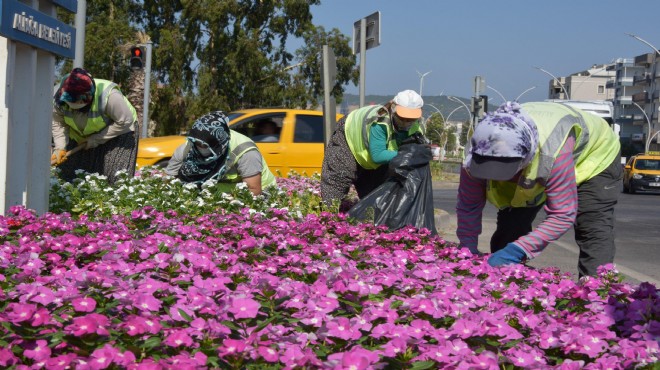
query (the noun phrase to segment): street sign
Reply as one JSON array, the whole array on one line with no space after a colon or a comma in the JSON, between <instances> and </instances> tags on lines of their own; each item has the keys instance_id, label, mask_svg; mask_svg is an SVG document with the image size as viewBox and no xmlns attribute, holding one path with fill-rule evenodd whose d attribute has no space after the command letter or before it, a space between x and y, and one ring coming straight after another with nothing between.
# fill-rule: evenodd
<instances>
[{"instance_id":1,"label":"street sign","mask_svg":"<svg viewBox=\"0 0 660 370\"><path fill-rule=\"evenodd\" d=\"M380 36L381 32L380 27L380 12L377 11L365 18L366 22L366 31L364 36L366 40L366 50L376 47L380 45ZM353 38L353 54L357 54L360 53L361 27L362 18L354 23Z\"/></svg>"}]
</instances>

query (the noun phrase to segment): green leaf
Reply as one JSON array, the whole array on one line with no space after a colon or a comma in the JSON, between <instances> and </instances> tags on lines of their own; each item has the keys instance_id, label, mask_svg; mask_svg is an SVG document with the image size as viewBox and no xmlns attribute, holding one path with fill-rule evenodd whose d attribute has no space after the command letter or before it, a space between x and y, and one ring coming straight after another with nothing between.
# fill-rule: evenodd
<instances>
[{"instance_id":1,"label":"green leaf","mask_svg":"<svg viewBox=\"0 0 660 370\"><path fill-rule=\"evenodd\" d=\"M152 336L145 341L142 347L147 350L152 349L160 345L162 341L160 338L161 337L153 336Z\"/></svg>"},{"instance_id":2,"label":"green leaf","mask_svg":"<svg viewBox=\"0 0 660 370\"><path fill-rule=\"evenodd\" d=\"M189 322L193 321L193 318L189 315L183 310L180 308L178 308L178 311L181 316L187 321Z\"/></svg>"},{"instance_id":3,"label":"green leaf","mask_svg":"<svg viewBox=\"0 0 660 370\"><path fill-rule=\"evenodd\" d=\"M418 370L425 369L436 368L437 364L435 361L416 361L418 362L414 362L410 368L412 370Z\"/></svg>"}]
</instances>

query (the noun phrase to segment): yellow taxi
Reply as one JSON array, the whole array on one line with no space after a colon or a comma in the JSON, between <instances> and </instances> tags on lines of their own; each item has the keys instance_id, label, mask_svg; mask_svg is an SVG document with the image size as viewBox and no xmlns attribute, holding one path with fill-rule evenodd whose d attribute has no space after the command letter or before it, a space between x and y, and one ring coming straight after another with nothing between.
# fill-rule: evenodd
<instances>
[{"instance_id":1,"label":"yellow taxi","mask_svg":"<svg viewBox=\"0 0 660 370\"><path fill-rule=\"evenodd\" d=\"M324 126L323 115L322 111L291 109L247 109L232 112L228 114L230 128L253 139L271 170L276 176L287 177L290 171L294 171L298 174L309 177L315 173L320 173L324 154ZM175 149L186 141L186 137L178 135L165 136L140 139L138 146L137 161L137 167L152 165L166 167ZM338 120L344 115L338 114L336 118ZM266 128L271 128L270 133L266 133Z\"/></svg>"},{"instance_id":2,"label":"yellow taxi","mask_svg":"<svg viewBox=\"0 0 660 370\"><path fill-rule=\"evenodd\" d=\"M624 167L623 186L623 191L627 193L635 193L639 191L660 192L660 152L646 152L648 153L638 154L633 156L629 159Z\"/></svg>"}]
</instances>

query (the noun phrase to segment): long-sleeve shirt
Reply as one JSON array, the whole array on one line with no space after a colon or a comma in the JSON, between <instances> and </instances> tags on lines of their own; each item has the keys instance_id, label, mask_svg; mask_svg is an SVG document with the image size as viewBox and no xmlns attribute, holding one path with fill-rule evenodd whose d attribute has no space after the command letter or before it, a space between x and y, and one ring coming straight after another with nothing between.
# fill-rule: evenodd
<instances>
[{"instance_id":1,"label":"long-sleeve shirt","mask_svg":"<svg viewBox=\"0 0 660 370\"><path fill-rule=\"evenodd\" d=\"M91 134L98 136L101 144L115 137L136 130L135 121L131 110L120 91L115 89L109 95L105 110L105 114L113 121L113 124L108 125L97 133ZM65 149L69 140L69 126L64 123L64 118L62 112L55 106L53 111L52 132L55 149ZM74 121L78 128L82 131L86 125L88 117L86 112L81 112L73 111L73 117Z\"/></svg>"},{"instance_id":2,"label":"long-sleeve shirt","mask_svg":"<svg viewBox=\"0 0 660 370\"><path fill-rule=\"evenodd\" d=\"M545 193L547 198L544 207L547 217L532 231L513 242L524 250L530 259L535 257L551 242L559 238L568 231L575 221L578 206L577 187L573 154L576 139L569 137L566 141L555 161L546 185ZM486 202L486 194L487 180L472 178L466 170L462 167L460 178L456 211L458 224L457 233L461 246L476 252L478 244L478 237L482 230L482 212Z\"/></svg>"},{"instance_id":3,"label":"long-sleeve shirt","mask_svg":"<svg viewBox=\"0 0 660 370\"><path fill-rule=\"evenodd\" d=\"M370 129L369 146L369 153L374 163L381 164L389 163L399 152L395 150L387 150L387 128L380 124L373 124ZM397 131L395 134L395 138L398 143L402 142L407 136L407 131Z\"/></svg>"}]
</instances>

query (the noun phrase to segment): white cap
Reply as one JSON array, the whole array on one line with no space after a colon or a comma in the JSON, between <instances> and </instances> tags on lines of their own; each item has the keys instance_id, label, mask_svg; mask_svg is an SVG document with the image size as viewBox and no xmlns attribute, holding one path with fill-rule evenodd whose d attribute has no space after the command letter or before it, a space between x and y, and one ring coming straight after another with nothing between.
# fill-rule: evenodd
<instances>
[{"instance_id":1,"label":"white cap","mask_svg":"<svg viewBox=\"0 0 660 370\"><path fill-rule=\"evenodd\" d=\"M396 105L395 111L398 116L404 118L419 119L422 115L422 109L421 109L424 104L422 97L419 94L412 90L405 90L400 92L394 97L393 101Z\"/></svg>"}]
</instances>

